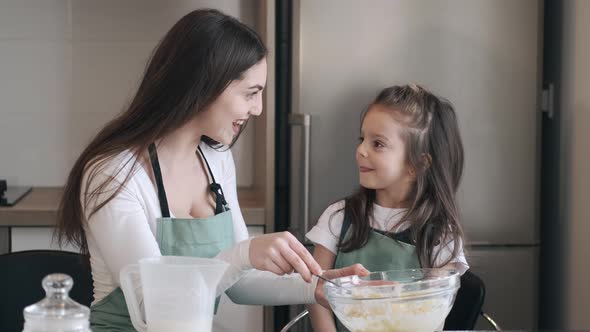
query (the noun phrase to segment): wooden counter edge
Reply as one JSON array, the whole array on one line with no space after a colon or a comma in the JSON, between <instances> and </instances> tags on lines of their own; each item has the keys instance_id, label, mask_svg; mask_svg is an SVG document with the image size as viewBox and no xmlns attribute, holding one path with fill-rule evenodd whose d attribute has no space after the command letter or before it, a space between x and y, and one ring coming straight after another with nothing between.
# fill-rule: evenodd
<instances>
[{"instance_id":1,"label":"wooden counter edge","mask_svg":"<svg viewBox=\"0 0 590 332\"><path fill-rule=\"evenodd\" d=\"M0 227L39 227L54 226L56 218L59 199L62 192L62 187L34 187L32 191L16 204L12 207L0 207ZM241 205L241 209L247 226L265 226L264 216L265 214L264 203L264 197L258 198L257 192L253 190L240 188L238 191L238 199Z\"/></svg>"}]
</instances>

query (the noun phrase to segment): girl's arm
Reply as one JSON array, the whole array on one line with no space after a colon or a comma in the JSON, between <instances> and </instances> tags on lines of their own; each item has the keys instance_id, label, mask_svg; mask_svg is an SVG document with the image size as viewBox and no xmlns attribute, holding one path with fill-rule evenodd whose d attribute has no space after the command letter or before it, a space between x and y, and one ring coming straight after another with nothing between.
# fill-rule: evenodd
<instances>
[{"instance_id":1,"label":"girl's arm","mask_svg":"<svg viewBox=\"0 0 590 332\"><path fill-rule=\"evenodd\" d=\"M333 314L331 310L325 308L319 304L312 304L307 306L310 316L314 332L336 332L336 326L333 318ZM333 269L336 256L322 245L316 244L313 255L316 261L319 263L323 270Z\"/></svg>"}]
</instances>

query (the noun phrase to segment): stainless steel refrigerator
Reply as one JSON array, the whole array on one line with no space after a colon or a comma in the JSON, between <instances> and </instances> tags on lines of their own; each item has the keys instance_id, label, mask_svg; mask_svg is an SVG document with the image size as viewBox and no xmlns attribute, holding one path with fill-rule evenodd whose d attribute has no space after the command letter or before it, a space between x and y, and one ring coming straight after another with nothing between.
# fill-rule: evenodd
<instances>
[{"instance_id":1,"label":"stainless steel refrigerator","mask_svg":"<svg viewBox=\"0 0 590 332\"><path fill-rule=\"evenodd\" d=\"M531 329L537 327L537 302L539 234L539 178L542 17L543 2L538 0L318 0L277 1L277 229L289 229L301 239L328 205L350 193L359 184L354 155L359 129L361 112L382 87L416 81L449 100L456 106L466 153L466 166L459 194L459 202L467 238L467 254L472 270L484 280L488 291L484 309L505 328ZM288 309L290 318L303 308L294 306ZM282 322L286 319L279 309L277 319ZM489 328L480 319L478 328Z\"/></svg>"}]
</instances>

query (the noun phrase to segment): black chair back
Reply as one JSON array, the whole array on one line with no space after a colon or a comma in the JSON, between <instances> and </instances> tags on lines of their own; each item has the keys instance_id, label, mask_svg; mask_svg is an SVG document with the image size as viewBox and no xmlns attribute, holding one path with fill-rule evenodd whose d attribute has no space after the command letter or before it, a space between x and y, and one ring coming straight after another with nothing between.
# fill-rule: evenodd
<instances>
[{"instance_id":1,"label":"black chair back","mask_svg":"<svg viewBox=\"0 0 590 332\"><path fill-rule=\"evenodd\" d=\"M450 312L445 321L444 330L473 330L481 312L485 297L485 286L482 280L469 270L461 276L461 286L457 294L453 307Z\"/></svg>"},{"instance_id":2,"label":"black chair back","mask_svg":"<svg viewBox=\"0 0 590 332\"><path fill-rule=\"evenodd\" d=\"M70 252L50 250L31 250L11 253L0 255L0 292L2 299L0 303L0 332L22 332L24 322L23 309L27 306L37 302L45 297L45 292L42 287L41 282L46 275L53 273L65 273L73 278L74 284L69 294L72 299L79 303L89 307L93 299L93 286L90 265L87 257L80 254Z\"/></svg>"}]
</instances>

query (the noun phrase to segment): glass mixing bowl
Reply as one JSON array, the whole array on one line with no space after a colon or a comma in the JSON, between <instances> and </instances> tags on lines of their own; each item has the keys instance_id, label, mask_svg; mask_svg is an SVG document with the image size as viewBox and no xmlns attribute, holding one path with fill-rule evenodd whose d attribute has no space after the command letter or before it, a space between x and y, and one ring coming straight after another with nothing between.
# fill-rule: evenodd
<instances>
[{"instance_id":1,"label":"glass mixing bowl","mask_svg":"<svg viewBox=\"0 0 590 332\"><path fill-rule=\"evenodd\" d=\"M444 269L421 269L374 272L365 277L351 276L339 278L331 280L337 285L325 282L324 287L326 296L334 313L346 328L353 332L396 332L400 331L431 332L441 327L453 304L457 291L460 286L460 273L455 270Z\"/></svg>"}]
</instances>

